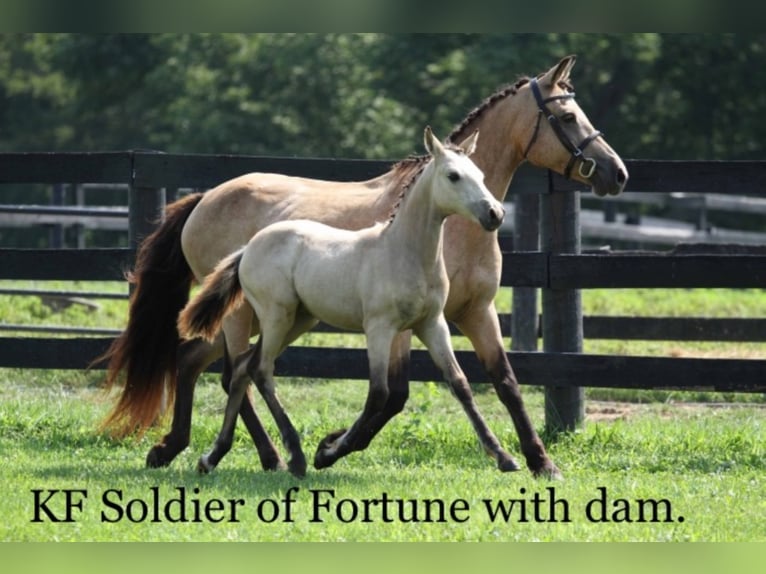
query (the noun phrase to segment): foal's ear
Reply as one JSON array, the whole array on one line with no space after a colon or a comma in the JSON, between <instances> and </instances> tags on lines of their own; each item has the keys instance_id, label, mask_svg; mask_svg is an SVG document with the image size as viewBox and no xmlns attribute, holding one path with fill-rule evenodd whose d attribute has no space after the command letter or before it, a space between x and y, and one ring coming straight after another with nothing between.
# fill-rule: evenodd
<instances>
[{"instance_id":1,"label":"foal's ear","mask_svg":"<svg viewBox=\"0 0 766 574\"><path fill-rule=\"evenodd\" d=\"M479 133L479 130L477 129L467 138L462 142L459 146L467 156L471 156L475 152Z\"/></svg>"},{"instance_id":2,"label":"foal's ear","mask_svg":"<svg viewBox=\"0 0 766 574\"><path fill-rule=\"evenodd\" d=\"M576 55L570 55L563 58L558 64L553 67L540 78L540 83L552 87L556 85L560 82L569 80L571 71L576 61Z\"/></svg>"},{"instance_id":3,"label":"foal's ear","mask_svg":"<svg viewBox=\"0 0 766 574\"><path fill-rule=\"evenodd\" d=\"M434 156L438 154L442 154L444 150L443 146L436 136L433 133L429 125L425 127L424 134L424 144L426 149L431 156Z\"/></svg>"}]
</instances>

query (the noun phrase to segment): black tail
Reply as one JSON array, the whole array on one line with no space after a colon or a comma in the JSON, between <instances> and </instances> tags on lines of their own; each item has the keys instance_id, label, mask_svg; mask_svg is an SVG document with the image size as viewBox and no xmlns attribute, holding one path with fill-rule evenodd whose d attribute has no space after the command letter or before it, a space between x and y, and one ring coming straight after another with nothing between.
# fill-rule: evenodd
<instances>
[{"instance_id":1,"label":"black tail","mask_svg":"<svg viewBox=\"0 0 766 574\"><path fill-rule=\"evenodd\" d=\"M176 387L177 352L180 341L176 326L178 314L188 301L193 274L182 252L180 240L182 230L189 216L204 195L197 193L177 201L167 207L165 219L156 230L143 241L138 250L135 268L127 277L134 287L130 302L128 325L123 333L115 339L106 353L93 362L108 361L106 385L109 389L120 380L124 380L124 387L118 402L101 425L101 429L109 429L113 436L123 437L134 432L142 433L155 422L160 413L165 389L169 403L174 400Z\"/></svg>"}]
</instances>

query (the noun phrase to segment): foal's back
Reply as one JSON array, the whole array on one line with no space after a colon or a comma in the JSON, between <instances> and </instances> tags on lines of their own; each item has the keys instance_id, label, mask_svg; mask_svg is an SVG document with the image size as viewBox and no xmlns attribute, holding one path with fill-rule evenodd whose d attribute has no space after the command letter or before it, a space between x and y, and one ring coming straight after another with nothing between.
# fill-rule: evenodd
<instances>
[{"instance_id":1,"label":"foal's back","mask_svg":"<svg viewBox=\"0 0 766 574\"><path fill-rule=\"evenodd\" d=\"M357 231L344 230L309 220L294 220L273 224L254 236L245 251L240 267L240 279L250 302L258 315L259 307L279 305L286 310L300 307L316 318L340 328L359 331L363 330L364 309L362 300L369 287L370 279L376 275L371 268L377 260L374 254L379 244L381 225Z\"/></svg>"}]
</instances>

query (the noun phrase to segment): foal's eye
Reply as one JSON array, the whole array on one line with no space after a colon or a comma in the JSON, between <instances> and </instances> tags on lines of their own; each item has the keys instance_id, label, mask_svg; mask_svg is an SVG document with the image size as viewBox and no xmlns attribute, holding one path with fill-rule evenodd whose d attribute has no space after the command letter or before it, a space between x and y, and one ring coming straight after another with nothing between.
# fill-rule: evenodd
<instances>
[{"instance_id":1,"label":"foal's eye","mask_svg":"<svg viewBox=\"0 0 766 574\"><path fill-rule=\"evenodd\" d=\"M460 176L457 172L453 171L452 171L448 173L448 179L453 182L457 182L460 178Z\"/></svg>"},{"instance_id":2,"label":"foal's eye","mask_svg":"<svg viewBox=\"0 0 766 574\"><path fill-rule=\"evenodd\" d=\"M576 118L575 114L570 112L569 112L562 115L561 120L565 123L571 123L575 122Z\"/></svg>"}]
</instances>

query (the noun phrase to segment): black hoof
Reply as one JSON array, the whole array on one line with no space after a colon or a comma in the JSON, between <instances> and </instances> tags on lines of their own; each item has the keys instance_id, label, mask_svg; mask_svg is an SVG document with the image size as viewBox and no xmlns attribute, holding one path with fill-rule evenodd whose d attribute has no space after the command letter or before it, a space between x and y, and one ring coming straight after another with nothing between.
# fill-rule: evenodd
<instances>
[{"instance_id":1,"label":"black hoof","mask_svg":"<svg viewBox=\"0 0 766 574\"><path fill-rule=\"evenodd\" d=\"M327 454L323 449L319 448L316 453L314 459L314 465L315 469L320 470L332 466L337 459Z\"/></svg>"},{"instance_id":2,"label":"black hoof","mask_svg":"<svg viewBox=\"0 0 766 574\"><path fill-rule=\"evenodd\" d=\"M502 472L511 472L518 471L522 468L518 464L512 457L508 456L507 458L502 458L499 460L497 465L499 470Z\"/></svg>"},{"instance_id":3,"label":"black hoof","mask_svg":"<svg viewBox=\"0 0 766 574\"><path fill-rule=\"evenodd\" d=\"M304 478L306 474L307 466L306 462L305 457L300 457L297 459L291 459L288 464L288 469L290 473L294 476L298 478Z\"/></svg>"},{"instance_id":4,"label":"black hoof","mask_svg":"<svg viewBox=\"0 0 766 574\"><path fill-rule=\"evenodd\" d=\"M197 470L199 474L208 474L214 470L216 465L211 463L208 458L208 455L202 455L198 461L197 466Z\"/></svg>"},{"instance_id":5,"label":"black hoof","mask_svg":"<svg viewBox=\"0 0 766 574\"><path fill-rule=\"evenodd\" d=\"M314 466L316 469L320 469L328 467L335 463L339 457L335 454L328 454L337 439L347 432L347 429L339 429L328 434L325 438L321 440L317 448L314 460Z\"/></svg>"},{"instance_id":6,"label":"black hoof","mask_svg":"<svg viewBox=\"0 0 766 574\"><path fill-rule=\"evenodd\" d=\"M564 479L563 475L559 469L552 462L548 461L548 463L542 467L536 470L533 470L533 475L535 478L544 479L555 481L560 481Z\"/></svg>"},{"instance_id":7,"label":"black hoof","mask_svg":"<svg viewBox=\"0 0 766 574\"><path fill-rule=\"evenodd\" d=\"M174 457L168 457L165 452L167 447L163 445L156 445L151 448L146 457L146 468L159 468L168 466Z\"/></svg>"},{"instance_id":8,"label":"black hoof","mask_svg":"<svg viewBox=\"0 0 766 574\"><path fill-rule=\"evenodd\" d=\"M261 459L262 470L269 472L274 471L283 471L288 469L288 467L282 459L277 453L276 456L266 459Z\"/></svg>"}]
</instances>

